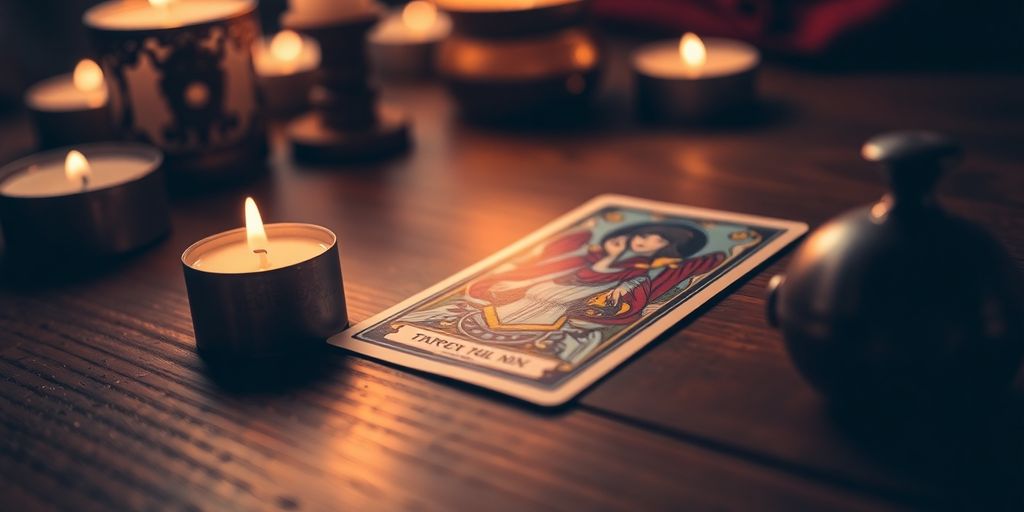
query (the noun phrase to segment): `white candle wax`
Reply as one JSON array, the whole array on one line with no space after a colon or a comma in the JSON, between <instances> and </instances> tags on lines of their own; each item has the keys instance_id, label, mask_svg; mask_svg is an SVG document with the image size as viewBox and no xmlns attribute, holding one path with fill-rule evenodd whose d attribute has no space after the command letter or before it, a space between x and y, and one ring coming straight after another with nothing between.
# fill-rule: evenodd
<instances>
[{"instance_id":1,"label":"white candle wax","mask_svg":"<svg viewBox=\"0 0 1024 512\"><path fill-rule=\"evenodd\" d=\"M577 3L582 0L437 0L436 3L442 9L457 11L476 11L480 12L495 11L502 11L525 10Z\"/></svg>"},{"instance_id":2,"label":"white candle wax","mask_svg":"<svg viewBox=\"0 0 1024 512\"><path fill-rule=\"evenodd\" d=\"M313 258L328 250L333 242L326 230L311 225L280 223L282 224L267 224L265 228L267 235L267 252L265 262L251 250L246 239L245 229L234 230L216 235L197 244L188 250L184 258L185 263L195 269L213 273L238 274L268 271L294 265Z\"/></svg>"},{"instance_id":3,"label":"white candle wax","mask_svg":"<svg viewBox=\"0 0 1024 512\"><path fill-rule=\"evenodd\" d=\"M41 162L19 171L0 182L0 195L11 197L51 197L69 195L108 188L139 179L153 171L158 163L150 157L128 151L121 153L110 151L97 154L85 153L92 171L84 189L81 180L71 180L66 176L64 154L55 155L52 160Z\"/></svg>"},{"instance_id":4,"label":"white candle wax","mask_svg":"<svg viewBox=\"0 0 1024 512\"><path fill-rule=\"evenodd\" d=\"M34 85L26 91L25 101L28 106L36 110L51 112L77 111L94 109L104 106L108 99L108 92L105 86L89 90L81 90L75 86L72 74L65 74L46 79Z\"/></svg>"},{"instance_id":5,"label":"white candle wax","mask_svg":"<svg viewBox=\"0 0 1024 512\"><path fill-rule=\"evenodd\" d=\"M97 28L111 30L147 30L165 28L172 28L198 24L230 17L250 10L253 4L251 0L175 0L165 5L153 5L146 1L132 1L114 0L89 9L84 16L84 20L87 25Z\"/></svg>"},{"instance_id":6,"label":"white candle wax","mask_svg":"<svg viewBox=\"0 0 1024 512\"><path fill-rule=\"evenodd\" d=\"M314 39L294 34L299 38L293 48L291 39L283 40L272 38L264 38L255 45L253 51L253 63L257 75L267 77L274 77L291 75L311 71L317 68L320 63L320 50L319 45ZM272 43L277 40L277 45ZM290 33L287 37L291 37Z\"/></svg>"},{"instance_id":7,"label":"white candle wax","mask_svg":"<svg viewBox=\"0 0 1024 512\"><path fill-rule=\"evenodd\" d=\"M706 53L706 61L699 66L687 65L680 55L679 40L664 41L645 46L636 51L634 55L634 68L639 72L653 77L680 79L699 79L720 77L745 72L758 65L760 61L760 55L756 48L746 43L736 40L720 38L708 38L703 40Z\"/></svg>"}]
</instances>

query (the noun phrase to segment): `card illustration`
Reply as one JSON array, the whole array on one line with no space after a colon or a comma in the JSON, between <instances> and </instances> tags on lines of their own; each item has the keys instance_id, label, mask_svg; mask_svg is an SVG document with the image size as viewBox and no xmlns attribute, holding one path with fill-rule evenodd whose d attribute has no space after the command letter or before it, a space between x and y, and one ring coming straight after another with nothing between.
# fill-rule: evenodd
<instances>
[{"instance_id":1,"label":"card illustration","mask_svg":"<svg viewBox=\"0 0 1024 512\"><path fill-rule=\"evenodd\" d=\"M599 365L612 354L640 339L622 360L715 293L708 287L747 262L751 268L771 253L764 250L785 235L792 240L807 228L795 223L695 209L616 196L602 196L498 254L390 310L332 339L333 343L378 357L386 353L395 356L383 358L489 387L539 403L554 404L573 396L565 391L581 389L618 363ZM671 317L666 326L653 330L652 326ZM697 302L685 311L680 311L680 304ZM566 386L583 377L582 385Z\"/></svg>"}]
</instances>

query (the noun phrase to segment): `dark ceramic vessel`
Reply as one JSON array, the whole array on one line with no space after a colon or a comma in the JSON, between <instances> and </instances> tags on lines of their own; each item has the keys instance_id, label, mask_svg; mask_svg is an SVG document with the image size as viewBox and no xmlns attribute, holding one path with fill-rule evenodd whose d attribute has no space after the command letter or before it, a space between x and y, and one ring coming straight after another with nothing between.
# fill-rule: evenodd
<instances>
[{"instance_id":1,"label":"dark ceramic vessel","mask_svg":"<svg viewBox=\"0 0 1024 512\"><path fill-rule=\"evenodd\" d=\"M1018 370L1024 348L1024 278L1004 249L984 230L941 209L931 192L943 171L960 158L959 145L945 136L928 132L897 132L878 136L865 143L862 153L866 160L882 164L888 175L890 191L879 202L841 215L818 229L798 249L784 276L775 276L769 286L768 318L782 330L790 354L801 374L833 401L873 406L925 404L945 405L977 403L999 396Z\"/></svg>"}]
</instances>

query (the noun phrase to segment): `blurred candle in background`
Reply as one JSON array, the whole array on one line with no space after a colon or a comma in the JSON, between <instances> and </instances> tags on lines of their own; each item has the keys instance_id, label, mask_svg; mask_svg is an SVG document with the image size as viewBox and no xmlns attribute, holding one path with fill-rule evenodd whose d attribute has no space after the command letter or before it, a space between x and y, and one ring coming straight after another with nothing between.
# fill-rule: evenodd
<instances>
[{"instance_id":1,"label":"blurred candle in background","mask_svg":"<svg viewBox=\"0 0 1024 512\"><path fill-rule=\"evenodd\" d=\"M583 0L487 0L438 0L438 6L452 18L453 33L439 45L436 62L438 73L448 85L463 114L468 118L488 122L543 122L554 117L577 120L589 106L589 99L598 87L604 55L603 48L587 21L588 2Z\"/></svg>"},{"instance_id":2,"label":"blurred candle in background","mask_svg":"<svg viewBox=\"0 0 1024 512\"><path fill-rule=\"evenodd\" d=\"M113 138L108 99L108 91L103 72L95 60L83 59L75 67L73 73L55 76L31 86L25 93L25 103L32 115L37 131L40 147L47 148L65 146L77 143L97 141Z\"/></svg>"},{"instance_id":3,"label":"blurred candle in background","mask_svg":"<svg viewBox=\"0 0 1024 512\"><path fill-rule=\"evenodd\" d=\"M439 0L440 5L444 8L450 8L454 10L497 11L506 11L524 9L533 9L579 2L581 0Z\"/></svg>"},{"instance_id":4,"label":"blurred candle in background","mask_svg":"<svg viewBox=\"0 0 1024 512\"><path fill-rule=\"evenodd\" d=\"M109 142L85 144L38 153L15 161L0 168L0 218L8 255L27 267L44 267L73 253L75 260L70 266L101 261L136 250L157 240L168 231L170 223L165 179L161 170L162 153L154 147L130 142Z\"/></svg>"},{"instance_id":5,"label":"blurred candle in background","mask_svg":"<svg viewBox=\"0 0 1024 512\"><path fill-rule=\"evenodd\" d=\"M692 33L687 33L680 39L679 46L679 53L681 57L681 61L687 73L691 76L698 76L702 73L707 61L707 51L703 42L699 37Z\"/></svg>"},{"instance_id":6,"label":"blurred candle in background","mask_svg":"<svg viewBox=\"0 0 1024 512\"><path fill-rule=\"evenodd\" d=\"M641 47L633 53L633 66L636 79L635 98L638 112L643 118L653 121L676 122L710 121L725 116L743 114L756 103L756 74L760 64L760 54L756 48L742 41L719 38L702 39L695 34L687 33L677 40L659 42Z\"/></svg>"},{"instance_id":7,"label":"blurred candle in background","mask_svg":"<svg viewBox=\"0 0 1024 512\"><path fill-rule=\"evenodd\" d=\"M399 77L418 77L428 75L433 72L435 54L438 43L451 33L451 19L446 13L439 12L434 4L425 0L413 0L402 8L387 15L369 34L369 49L375 70L386 76Z\"/></svg>"},{"instance_id":8,"label":"blurred candle in background","mask_svg":"<svg viewBox=\"0 0 1024 512\"><path fill-rule=\"evenodd\" d=\"M259 40L253 48L253 60L261 91L264 105L271 114L285 116L302 111L308 104L308 95L313 83L314 73L320 63L320 46L314 39L303 36L291 30L283 30L272 37Z\"/></svg>"},{"instance_id":9,"label":"blurred candle in background","mask_svg":"<svg viewBox=\"0 0 1024 512\"><path fill-rule=\"evenodd\" d=\"M539 34L578 25L580 21L589 10L590 0L436 0L437 6L452 17L456 32L474 35L483 38L490 38L510 36L521 36L528 33Z\"/></svg>"},{"instance_id":10,"label":"blurred candle in background","mask_svg":"<svg viewBox=\"0 0 1024 512\"><path fill-rule=\"evenodd\" d=\"M257 86L252 63L252 47L259 34L255 0L166 0L130 1L112 0L89 8L82 17L99 55L99 62L108 76L116 127L128 138L143 140L160 148L166 153L171 181L200 184L233 180L258 171L266 153L266 142L258 104Z\"/></svg>"},{"instance_id":11,"label":"blurred candle in background","mask_svg":"<svg viewBox=\"0 0 1024 512\"><path fill-rule=\"evenodd\" d=\"M282 25L289 26L296 24L307 24L314 22L324 25L328 25L339 21L350 20L379 12L380 8L374 0L288 0L288 9L282 16Z\"/></svg>"}]
</instances>

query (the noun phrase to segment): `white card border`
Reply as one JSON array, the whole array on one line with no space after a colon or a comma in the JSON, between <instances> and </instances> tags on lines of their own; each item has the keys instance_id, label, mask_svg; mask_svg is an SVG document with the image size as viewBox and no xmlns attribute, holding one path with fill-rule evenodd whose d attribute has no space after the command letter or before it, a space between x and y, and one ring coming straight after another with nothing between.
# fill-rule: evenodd
<instances>
[{"instance_id":1,"label":"white card border","mask_svg":"<svg viewBox=\"0 0 1024 512\"><path fill-rule=\"evenodd\" d=\"M590 200L505 248L399 303L329 338L328 343L366 356L487 388L543 406L552 407L567 402L731 285L807 232L808 224L801 222L687 206L615 194L604 194ZM697 293L677 306L673 311L648 326L555 389L545 390L471 369L431 360L357 339L353 335L379 323L391 316L533 245L608 206L644 209L671 215L705 217L719 221L781 229L782 233Z\"/></svg>"}]
</instances>

